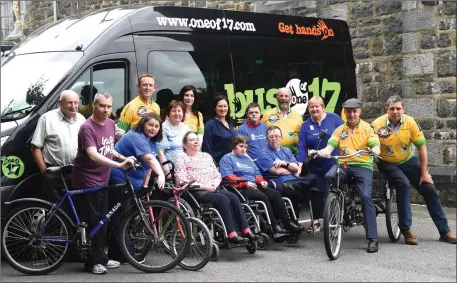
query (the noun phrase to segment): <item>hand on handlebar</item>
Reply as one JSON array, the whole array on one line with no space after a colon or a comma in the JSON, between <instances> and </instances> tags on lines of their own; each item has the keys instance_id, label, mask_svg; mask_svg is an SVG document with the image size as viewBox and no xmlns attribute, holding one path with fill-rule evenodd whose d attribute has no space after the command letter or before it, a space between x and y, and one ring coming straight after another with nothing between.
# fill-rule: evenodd
<instances>
[{"instance_id":1,"label":"hand on handlebar","mask_svg":"<svg viewBox=\"0 0 457 283\"><path fill-rule=\"evenodd\" d=\"M132 156L128 157L124 160L124 161L120 163L119 167L123 169L127 169L131 167L134 167L136 160L136 158Z\"/></svg>"},{"instance_id":2,"label":"hand on handlebar","mask_svg":"<svg viewBox=\"0 0 457 283\"><path fill-rule=\"evenodd\" d=\"M317 156L318 152L317 150L311 149L308 151L308 156L311 158L315 158Z\"/></svg>"},{"instance_id":3,"label":"hand on handlebar","mask_svg":"<svg viewBox=\"0 0 457 283\"><path fill-rule=\"evenodd\" d=\"M164 188L165 182L165 176L164 174L160 174L157 178L156 183L158 188L162 190Z\"/></svg>"}]
</instances>

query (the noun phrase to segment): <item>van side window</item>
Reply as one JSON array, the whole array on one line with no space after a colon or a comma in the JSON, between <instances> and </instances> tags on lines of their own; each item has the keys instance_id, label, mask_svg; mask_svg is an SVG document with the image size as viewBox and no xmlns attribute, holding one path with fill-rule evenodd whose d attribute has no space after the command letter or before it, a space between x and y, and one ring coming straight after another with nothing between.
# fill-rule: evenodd
<instances>
[{"instance_id":1,"label":"van side window","mask_svg":"<svg viewBox=\"0 0 457 283\"><path fill-rule=\"evenodd\" d=\"M111 118L115 120L117 110L121 109L125 104L126 90L126 64L122 62L111 62L107 63L99 64L92 66L83 73L71 87L71 89L80 94L81 101L79 110L81 114L87 118L92 114L92 102L95 95L98 92L104 91L110 93L113 98L113 105ZM91 73L92 75L92 81L91 78Z\"/></svg>"},{"instance_id":2,"label":"van side window","mask_svg":"<svg viewBox=\"0 0 457 283\"><path fill-rule=\"evenodd\" d=\"M168 103L178 95L182 87L190 84L194 86L197 90L200 101L200 110L204 117L205 121L211 113L211 97L217 92L226 92L225 88L226 84L232 84L233 78L230 57L229 53L217 52L210 53L204 52L189 52L167 51L153 51L148 54L148 72L156 77L156 93L154 98L161 108L161 113L165 113Z\"/></svg>"}]
</instances>

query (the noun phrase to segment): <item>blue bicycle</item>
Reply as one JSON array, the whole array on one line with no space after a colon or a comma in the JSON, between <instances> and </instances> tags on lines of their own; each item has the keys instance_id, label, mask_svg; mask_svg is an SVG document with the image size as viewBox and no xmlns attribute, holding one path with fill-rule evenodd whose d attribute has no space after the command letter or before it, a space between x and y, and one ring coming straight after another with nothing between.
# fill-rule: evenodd
<instances>
[{"instance_id":1,"label":"blue bicycle","mask_svg":"<svg viewBox=\"0 0 457 283\"><path fill-rule=\"evenodd\" d=\"M97 187L80 190L69 190L63 177L63 173L72 171L72 165L59 167L52 167L47 169L47 173L60 174L62 181L65 185L65 193L58 203L53 204L42 199L30 198L19 199L6 203L6 205L17 205L6 221L2 236L2 251L8 263L19 272L29 275L41 275L49 273L59 268L65 261L70 244L75 244L78 250L84 252L90 248L91 240L121 206L120 202L114 205L95 227L86 233L87 224L80 221L72 199L73 195L92 193L107 187ZM188 252L190 244L189 236L190 232L188 221L181 211L167 202L154 200L142 202L140 194L135 192L125 169L126 184L122 185L126 194L130 194L132 200L129 211L121 218L117 235L121 251L125 259L136 269L149 273L164 272L171 269L180 263ZM74 215L74 222L61 207L66 198Z\"/></svg>"}]
</instances>

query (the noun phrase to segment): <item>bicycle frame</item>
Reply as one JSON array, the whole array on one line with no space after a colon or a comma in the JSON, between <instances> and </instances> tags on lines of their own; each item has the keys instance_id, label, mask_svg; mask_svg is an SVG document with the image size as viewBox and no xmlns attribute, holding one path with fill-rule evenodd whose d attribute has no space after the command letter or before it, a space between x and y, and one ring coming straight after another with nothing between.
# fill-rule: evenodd
<instances>
[{"instance_id":1,"label":"bicycle frame","mask_svg":"<svg viewBox=\"0 0 457 283\"><path fill-rule=\"evenodd\" d=\"M50 215L42 226L38 234L41 238L50 221L66 199L68 198L73 215L75 219L76 226L82 227L79 217L73 202L72 195L77 195L93 193L103 189L108 189L108 186L100 186L89 188L69 191L66 183L61 172L61 178L65 188L65 194L56 205L53 206L50 211ZM151 234L157 235L157 230L154 223L160 219L162 214L151 223L154 225L154 232L148 224L143 214L145 211L141 203L137 197L130 180L127 174L127 170L124 169L124 173L126 178L126 184L129 188L129 193L132 195L138 210L143 213L140 213L143 222ZM107 223L109 219L122 205L119 201L109 211L98 223L98 224L89 231L88 236L91 240L95 236L102 227ZM51 242L61 242L74 243L74 240L66 239L61 239L53 237L45 237L42 239ZM85 230L82 230L83 232L81 236L84 245L86 241ZM172 222L168 221L166 227Z\"/></svg>"}]
</instances>

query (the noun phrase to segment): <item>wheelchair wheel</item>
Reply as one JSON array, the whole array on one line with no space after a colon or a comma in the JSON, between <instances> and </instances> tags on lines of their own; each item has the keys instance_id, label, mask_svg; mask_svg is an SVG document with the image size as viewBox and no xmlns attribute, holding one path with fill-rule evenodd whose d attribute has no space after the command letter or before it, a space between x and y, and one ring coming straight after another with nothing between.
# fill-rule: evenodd
<instances>
[{"instance_id":1,"label":"wheelchair wheel","mask_svg":"<svg viewBox=\"0 0 457 283\"><path fill-rule=\"evenodd\" d=\"M218 260L220 256L220 250L219 246L215 243L213 243L211 257L210 256L211 261L218 261Z\"/></svg>"},{"instance_id":2,"label":"wheelchair wheel","mask_svg":"<svg viewBox=\"0 0 457 283\"><path fill-rule=\"evenodd\" d=\"M121 253L130 265L139 270L148 273L156 273L168 271L180 263L188 253L190 245L190 230L189 223L181 211L174 206L164 201L153 200L141 203L145 211L140 213L135 204L126 215L120 225L118 237L120 244ZM152 211L154 218L154 222L151 221L150 212Z\"/></svg>"},{"instance_id":3,"label":"wheelchair wheel","mask_svg":"<svg viewBox=\"0 0 457 283\"><path fill-rule=\"evenodd\" d=\"M196 271L204 267L209 261L212 255L213 243L210 232L206 225L199 219L190 217L186 218L189 222L190 228L190 246L188 254L185 257L178 265L185 270ZM175 236L179 236L179 231L176 231ZM176 255L177 252L178 251L172 250Z\"/></svg>"},{"instance_id":4,"label":"wheelchair wheel","mask_svg":"<svg viewBox=\"0 0 457 283\"><path fill-rule=\"evenodd\" d=\"M179 200L180 208L183 213L186 217L191 217L195 218L195 214L192 208L188 202L181 198L177 199ZM168 199L168 202L174 205L174 200L175 199L172 198Z\"/></svg>"},{"instance_id":5,"label":"wheelchair wheel","mask_svg":"<svg viewBox=\"0 0 457 283\"><path fill-rule=\"evenodd\" d=\"M387 231L391 242L395 242L399 240L401 236L401 232L398 224L398 215L396 195L396 191L390 188L387 188L386 195L386 205L385 210Z\"/></svg>"},{"instance_id":6,"label":"wheelchair wheel","mask_svg":"<svg viewBox=\"0 0 457 283\"><path fill-rule=\"evenodd\" d=\"M300 239L300 235L299 233L295 233L291 235L286 238L286 242L290 244L294 244L298 242Z\"/></svg>"},{"instance_id":7,"label":"wheelchair wheel","mask_svg":"<svg viewBox=\"0 0 457 283\"><path fill-rule=\"evenodd\" d=\"M246 248L248 252L248 253L253 254L257 251L257 242L249 242L246 247Z\"/></svg>"},{"instance_id":8,"label":"wheelchair wheel","mask_svg":"<svg viewBox=\"0 0 457 283\"><path fill-rule=\"evenodd\" d=\"M339 196L335 192L330 192L326 200L324 210L323 229L324 227L324 240L326 252L328 256L331 260L335 260L338 258L340 250L342 237L342 224L341 226L342 218L342 203Z\"/></svg>"},{"instance_id":9,"label":"wheelchair wheel","mask_svg":"<svg viewBox=\"0 0 457 283\"><path fill-rule=\"evenodd\" d=\"M45 226L44 233L40 236L38 235L46 222L49 218L50 207L41 203L26 203L13 210L5 224L2 236L2 252L7 261L15 270L28 275L42 275L47 274L59 268L66 260L69 243L68 241L72 238L70 234L74 232L64 217L58 211L53 215L51 220Z\"/></svg>"},{"instance_id":10,"label":"wheelchair wheel","mask_svg":"<svg viewBox=\"0 0 457 283\"><path fill-rule=\"evenodd\" d=\"M270 239L268 235L264 233L262 233L261 232L259 241L257 243L257 248L260 250L265 250L269 247L269 243Z\"/></svg>"}]
</instances>

